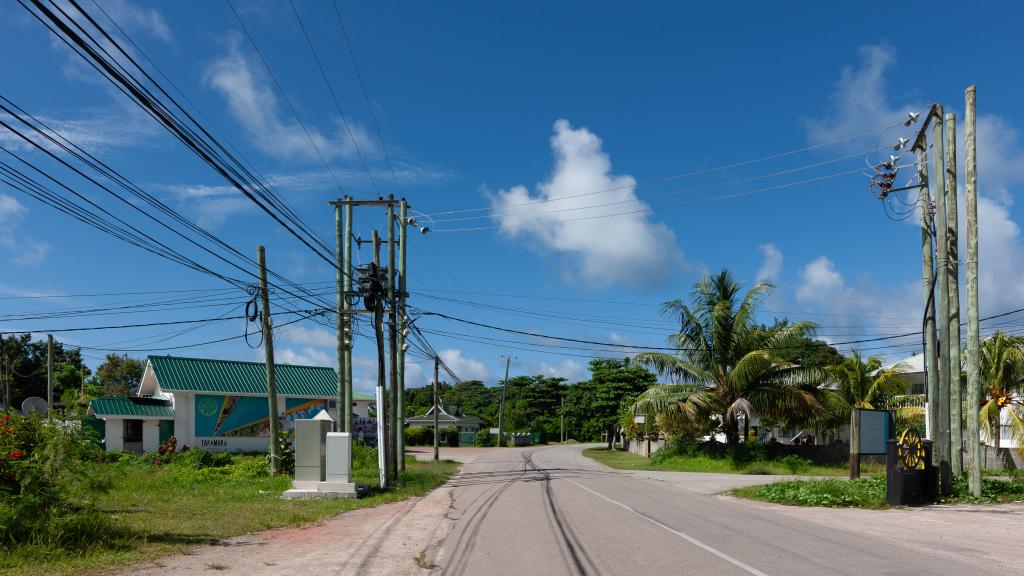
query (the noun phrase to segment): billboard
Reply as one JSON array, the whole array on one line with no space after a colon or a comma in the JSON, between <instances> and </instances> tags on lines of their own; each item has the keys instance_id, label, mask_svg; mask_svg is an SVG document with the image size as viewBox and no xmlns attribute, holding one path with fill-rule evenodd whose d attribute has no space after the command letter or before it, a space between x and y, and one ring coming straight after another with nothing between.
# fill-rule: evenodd
<instances>
[{"instance_id":1,"label":"billboard","mask_svg":"<svg viewBox=\"0 0 1024 576\"><path fill-rule=\"evenodd\" d=\"M859 431L860 447L859 453L863 455L886 455L890 434L891 420L889 412L884 410L877 410L859 409L860 427Z\"/></svg>"},{"instance_id":2,"label":"billboard","mask_svg":"<svg viewBox=\"0 0 1024 576\"><path fill-rule=\"evenodd\" d=\"M197 394L195 400L195 436L208 438L225 437L247 437L262 438L269 437L268 400L264 397ZM282 430L291 430L294 426L294 420L298 418L305 419L311 418L324 409L329 409L330 402L326 399L286 398L282 421Z\"/></svg>"}]
</instances>

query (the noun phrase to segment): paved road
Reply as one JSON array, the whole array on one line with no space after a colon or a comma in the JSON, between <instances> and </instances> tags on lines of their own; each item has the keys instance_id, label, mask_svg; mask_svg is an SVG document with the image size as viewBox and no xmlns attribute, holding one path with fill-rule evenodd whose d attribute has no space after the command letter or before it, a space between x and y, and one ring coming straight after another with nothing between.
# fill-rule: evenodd
<instances>
[{"instance_id":1,"label":"paved road","mask_svg":"<svg viewBox=\"0 0 1024 576\"><path fill-rule=\"evenodd\" d=\"M581 455L581 446L555 446L542 448L495 450L477 455L451 483L451 509L447 515L453 529L425 557L436 573L453 576L523 575L636 575L645 574L786 575L861 574L970 575L1024 573L1017 551L1000 556L1003 546L1016 548L1013 535L1022 533L1022 508L976 510L973 515L948 509L876 511L796 510L720 497L685 488L685 482L667 482L629 473L613 471ZM973 539L987 541L976 546Z\"/></svg>"}]
</instances>

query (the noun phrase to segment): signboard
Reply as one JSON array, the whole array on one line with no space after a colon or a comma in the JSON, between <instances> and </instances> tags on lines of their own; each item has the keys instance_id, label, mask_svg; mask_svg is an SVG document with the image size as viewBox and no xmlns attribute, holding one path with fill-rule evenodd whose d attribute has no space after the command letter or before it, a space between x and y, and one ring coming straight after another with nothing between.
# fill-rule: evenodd
<instances>
[{"instance_id":1,"label":"signboard","mask_svg":"<svg viewBox=\"0 0 1024 576\"><path fill-rule=\"evenodd\" d=\"M265 397L197 394L195 398L195 436L207 438L236 437L261 438L269 437L268 401ZM310 419L324 409L329 409L329 400L323 399L286 398L285 409L282 419L282 430L292 429L296 418Z\"/></svg>"},{"instance_id":2,"label":"signboard","mask_svg":"<svg viewBox=\"0 0 1024 576\"><path fill-rule=\"evenodd\" d=\"M859 455L886 455L890 436L891 418L889 412L884 410L875 410L859 409L860 426L859 431L860 446Z\"/></svg>"}]
</instances>

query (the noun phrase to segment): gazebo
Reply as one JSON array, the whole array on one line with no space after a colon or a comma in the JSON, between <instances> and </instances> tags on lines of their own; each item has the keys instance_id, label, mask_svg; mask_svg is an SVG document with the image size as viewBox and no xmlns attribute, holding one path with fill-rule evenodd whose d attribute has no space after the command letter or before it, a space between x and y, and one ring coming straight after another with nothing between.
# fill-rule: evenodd
<instances>
[{"instance_id":1,"label":"gazebo","mask_svg":"<svg viewBox=\"0 0 1024 576\"><path fill-rule=\"evenodd\" d=\"M449 407L439 406L437 418L439 427L454 427L460 432L470 432L474 433L479 430L483 423L482 419L474 415L461 413L457 407ZM434 425L434 409L432 406L427 412L421 415L412 417L406 419L406 424L411 427L418 428L432 428Z\"/></svg>"}]
</instances>

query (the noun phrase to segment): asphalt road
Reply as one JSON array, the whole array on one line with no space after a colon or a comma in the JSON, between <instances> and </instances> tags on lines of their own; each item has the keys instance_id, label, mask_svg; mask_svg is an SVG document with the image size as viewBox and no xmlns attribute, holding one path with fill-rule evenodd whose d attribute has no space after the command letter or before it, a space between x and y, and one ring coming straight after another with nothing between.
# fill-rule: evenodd
<instances>
[{"instance_id":1,"label":"asphalt road","mask_svg":"<svg viewBox=\"0 0 1024 576\"><path fill-rule=\"evenodd\" d=\"M581 447L555 446L532 449L492 450L475 457L450 484L452 530L426 557L433 572L454 576L521 575L640 575L644 574L785 575L865 574L971 575L1024 573L1024 565L1009 563L972 544L943 511L836 511L806 509L795 511L688 490L684 482L671 482L610 470L581 455ZM1013 518L1005 517L992 527L995 535L1007 530L1006 545L1016 547L1014 534L1020 534L1020 509ZM971 520L988 527L988 516ZM974 532L979 539L990 535Z\"/></svg>"}]
</instances>

